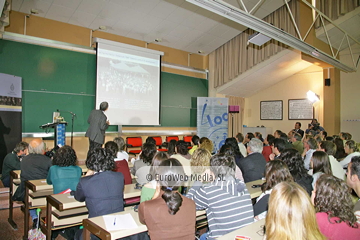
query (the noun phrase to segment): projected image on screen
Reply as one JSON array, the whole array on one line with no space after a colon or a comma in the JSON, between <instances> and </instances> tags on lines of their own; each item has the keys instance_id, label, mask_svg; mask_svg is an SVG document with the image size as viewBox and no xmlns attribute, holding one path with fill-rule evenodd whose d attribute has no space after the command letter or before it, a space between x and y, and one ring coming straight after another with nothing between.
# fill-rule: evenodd
<instances>
[{"instance_id":1,"label":"projected image on screen","mask_svg":"<svg viewBox=\"0 0 360 240\"><path fill-rule=\"evenodd\" d=\"M98 43L97 56L97 86L96 105L98 105L103 101L109 102L109 110L105 113L110 121L111 125L159 125L160 76L160 55L143 52L125 48L104 45L103 43Z\"/></svg>"}]
</instances>

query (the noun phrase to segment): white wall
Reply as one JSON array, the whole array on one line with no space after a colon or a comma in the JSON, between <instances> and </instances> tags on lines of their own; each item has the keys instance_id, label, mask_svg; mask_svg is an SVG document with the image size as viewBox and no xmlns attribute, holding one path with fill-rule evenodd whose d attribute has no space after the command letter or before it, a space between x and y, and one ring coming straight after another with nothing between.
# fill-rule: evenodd
<instances>
[{"instance_id":1,"label":"white wall","mask_svg":"<svg viewBox=\"0 0 360 240\"><path fill-rule=\"evenodd\" d=\"M245 100L245 104L244 125L251 127L264 125L266 127L271 127L274 131L278 129L286 133L293 129L295 124L296 120L288 120L288 99L297 99L306 98L306 92L310 90L320 95L320 101L314 104L315 110L315 118L317 118L322 126L323 114L323 73L323 69L314 65L272 86L253 95ZM271 100L283 100L283 120L260 120L260 101L268 101ZM306 129L310 120L302 120L302 129Z\"/></svg>"}]
</instances>

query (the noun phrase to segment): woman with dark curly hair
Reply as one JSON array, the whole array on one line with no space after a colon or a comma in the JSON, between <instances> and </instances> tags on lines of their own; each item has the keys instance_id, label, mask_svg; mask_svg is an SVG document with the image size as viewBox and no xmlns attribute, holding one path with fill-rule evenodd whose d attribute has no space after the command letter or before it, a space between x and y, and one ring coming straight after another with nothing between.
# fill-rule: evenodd
<instances>
[{"instance_id":1,"label":"woman with dark curly hair","mask_svg":"<svg viewBox=\"0 0 360 240\"><path fill-rule=\"evenodd\" d=\"M70 146L66 145L57 150L55 154L52 162L53 166L50 167L47 178L47 183L53 185L53 194L57 194L68 189L75 190L78 183L81 177L82 171L80 167L76 165L77 161L77 157L75 151Z\"/></svg>"},{"instance_id":2,"label":"woman with dark curly hair","mask_svg":"<svg viewBox=\"0 0 360 240\"><path fill-rule=\"evenodd\" d=\"M316 211L316 218L321 232L330 240L340 240L344 239L349 240L353 240L360 239L360 226L357 222L357 219L353 212L353 204L350 193L351 191L344 181L337 178L331 175L323 174L317 181L311 197L313 203Z\"/></svg>"},{"instance_id":3,"label":"woman with dark curly hair","mask_svg":"<svg viewBox=\"0 0 360 240\"><path fill-rule=\"evenodd\" d=\"M142 150L140 155L140 159L135 161L131 173L137 177L137 182L142 185L148 182L146 178L146 176L149 172L150 166L152 162L152 160L157 151L156 146L155 144L151 143L144 143L142 147Z\"/></svg>"},{"instance_id":4,"label":"woman with dark curly hair","mask_svg":"<svg viewBox=\"0 0 360 240\"><path fill-rule=\"evenodd\" d=\"M291 175L287 166L283 161L279 160L274 160L266 163L265 176L266 182L262 186L262 194L256 199L256 203L254 205L254 215L256 220L259 220L265 218L267 213L268 207L268 201L273 188L275 186L279 183L284 181L289 182L293 182L293 178Z\"/></svg>"},{"instance_id":5,"label":"woman with dark curly hair","mask_svg":"<svg viewBox=\"0 0 360 240\"><path fill-rule=\"evenodd\" d=\"M310 197L313 188L312 185L312 176L310 176L304 166L304 162L299 152L295 149L285 149L281 154L279 158L286 163L293 178L295 182L302 186L308 193Z\"/></svg>"}]
</instances>

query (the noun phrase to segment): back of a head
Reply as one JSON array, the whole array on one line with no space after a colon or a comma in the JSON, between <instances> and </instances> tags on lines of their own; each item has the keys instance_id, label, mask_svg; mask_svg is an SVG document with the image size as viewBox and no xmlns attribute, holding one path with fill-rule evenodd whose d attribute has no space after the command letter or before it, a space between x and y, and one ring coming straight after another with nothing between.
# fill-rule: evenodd
<instances>
[{"instance_id":1,"label":"back of a head","mask_svg":"<svg viewBox=\"0 0 360 240\"><path fill-rule=\"evenodd\" d=\"M288 137L287 134L282 132L280 135L280 139L283 139L286 143L288 141Z\"/></svg>"},{"instance_id":2,"label":"back of a head","mask_svg":"<svg viewBox=\"0 0 360 240\"><path fill-rule=\"evenodd\" d=\"M153 158L157 151L156 146L157 145L150 143L144 143L142 146L142 151L140 155L140 159L145 163L147 164L151 164Z\"/></svg>"},{"instance_id":3,"label":"back of a head","mask_svg":"<svg viewBox=\"0 0 360 240\"><path fill-rule=\"evenodd\" d=\"M182 204L183 199L178 191L179 187L183 185L183 178L179 177L185 175L183 168L180 162L177 159L171 158L161 162L160 167L159 165L158 173L160 177L158 182L161 187L161 189L163 192L162 197L168 206L168 210L169 214L174 215L178 212Z\"/></svg>"},{"instance_id":4,"label":"back of a head","mask_svg":"<svg viewBox=\"0 0 360 240\"><path fill-rule=\"evenodd\" d=\"M337 147L336 149L336 147L335 143L334 143L330 141L322 141L320 145L321 149L325 149L324 150L329 156L331 155L335 155Z\"/></svg>"},{"instance_id":5,"label":"back of a head","mask_svg":"<svg viewBox=\"0 0 360 240\"><path fill-rule=\"evenodd\" d=\"M109 149L100 148L96 148L90 152L86 161L86 164L87 168L91 170L96 172L105 171L110 171L114 169L115 167L115 163L114 159L113 154Z\"/></svg>"},{"instance_id":6,"label":"back of a head","mask_svg":"<svg viewBox=\"0 0 360 240\"><path fill-rule=\"evenodd\" d=\"M263 149L263 144L259 139L255 138L254 138L249 141L248 146L249 147L251 152L262 153Z\"/></svg>"},{"instance_id":7,"label":"back of a head","mask_svg":"<svg viewBox=\"0 0 360 240\"><path fill-rule=\"evenodd\" d=\"M104 102L100 103L99 109L102 111L106 111L107 110L109 105L108 102Z\"/></svg>"},{"instance_id":8,"label":"back of a head","mask_svg":"<svg viewBox=\"0 0 360 240\"><path fill-rule=\"evenodd\" d=\"M120 152L125 150L125 142L123 138L121 137L117 137L113 140L118 146L118 151Z\"/></svg>"},{"instance_id":9,"label":"back of a head","mask_svg":"<svg viewBox=\"0 0 360 240\"><path fill-rule=\"evenodd\" d=\"M266 181L262 190L263 191L265 191L271 189L277 184L284 181L293 181L293 178L287 166L283 161L279 160L272 160L274 161L270 161L266 164L265 173L265 177Z\"/></svg>"},{"instance_id":10,"label":"back of a head","mask_svg":"<svg viewBox=\"0 0 360 240\"><path fill-rule=\"evenodd\" d=\"M275 149L276 147L281 154L286 148L286 144L285 140L284 140L281 138L276 138L278 139L274 139L273 144Z\"/></svg>"},{"instance_id":11,"label":"back of a head","mask_svg":"<svg viewBox=\"0 0 360 240\"><path fill-rule=\"evenodd\" d=\"M14 151L16 153L20 153L18 152L23 151L29 148L29 144L26 142L22 141L20 142L15 146Z\"/></svg>"},{"instance_id":12,"label":"back of a head","mask_svg":"<svg viewBox=\"0 0 360 240\"><path fill-rule=\"evenodd\" d=\"M263 143L263 138L261 133L259 132L255 132L255 137L262 141Z\"/></svg>"},{"instance_id":13,"label":"back of a head","mask_svg":"<svg viewBox=\"0 0 360 240\"><path fill-rule=\"evenodd\" d=\"M309 145L309 148L314 150L317 149L318 145L317 146L317 141L313 138L309 138L311 139L307 140L307 144Z\"/></svg>"},{"instance_id":14,"label":"back of a head","mask_svg":"<svg viewBox=\"0 0 360 240\"><path fill-rule=\"evenodd\" d=\"M187 155L188 153L188 146L186 142L182 140L178 140L180 141L177 141L176 145L177 153L181 154L182 155Z\"/></svg>"},{"instance_id":15,"label":"back of a head","mask_svg":"<svg viewBox=\"0 0 360 240\"><path fill-rule=\"evenodd\" d=\"M279 158L284 162L285 162L288 167L290 172L294 178L295 180L304 176L307 175L307 171L304 166L304 162L300 153L295 149L285 149L281 154Z\"/></svg>"},{"instance_id":16,"label":"back of a head","mask_svg":"<svg viewBox=\"0 0 360 240\"><path fill-rule=\"evenodd\" d=\"M294 137L296 141L301 141L302 139L301 135L298 133L294 133L293 137Z\"/></svg>"},{"instance_id":17,"label":"back of a head","mask_svg":"<svg viewBox=\"0 0 360 240\"><path fill-rule=\"evenodd\" d=\"M145 143L148 143L156 145L156 140L152 137L147 137L145 141Z\"/></svg>"},{"instance_id":18,"label":"back of a head","mask_svg":"<svg viewBox=\"0 0 360 240\"><path fill-rule=\"evenodd\" d=\"M194 145L199 145L199 140L200 140L199 136L195 135L193 136L192 137L192 141Z\"/></svg>"},{"instance_id":19,"label":"back of a head","mask_svg":"<svg viewBox=\"0 0 360 240\"><path fill-rule=\"evenodd\" d=\"M217 154L213 156L212 156L210 160L210 169L214 174L216 176L228 177L229 176L234 176L235 172L235 169L236 165L234 157L226 154Z\"/></svg>"},{"instance_id":20,"label":"back of a head","mask_svg":"<svg viewBox=\"0 0 360 240\"><path fill-rule=\"evenodd\" d=\"M274 187L271 194L270 194L268 210L265 223L266 231L266 239L271 240L279 239L284 240L297 240L312 239L316 240L327 239L321 234L316 220L314 208L306 191L299 185L293 182L281 182Z\"/></svg>"},{"instance_id":21,"label":"back of a head","mask_svg":"<svg viewBox=\"0 0 360 240\"><path fill-rule=\"evenodd\" d=\"M176 147L177 141L173 139L169 141L168 146L168 151L167 151L170 156L176 153Z\"/></svg>"},{"instance_id":22,"label":"back of a head","mask_svg":"<svg viewBox=\"0 0 360 240\"><path fill-rule=\"evenodd\" d=\"M354 204L353 204L349 188L344 181L332 175L324 174L319 177L316 183L316 190L314 200L313 199L316 212L324 212L329 214L329 218L336 217L340 218L340 221L344 221L351 226L356 226L357 219L353 211Z\"/></svg>"},{"instance_id":23,"label":"back of a head","mask_svg":"<svg viewBox=\"0 0 360 240\"><path fill-rule=\"evenodd\" d=\"M107 142L106 142L104 147L112 152L113 157L116 158L117 154L117 153L119 150L118 145L113 141L109 141Z\"/></svg>"},{"instance_id":24,"label":"back of a head","mask_svg":"<svg viewBox=\"0 0 360 240\"><path fill-rule=\"evenodd\" d=\"M232 137L233 138L228 138L225 140L225 144L231 147L233 151L236 156L241 156L242 158L242 154L241 153L236 139Z\"/></svg>"},{"instance_id":25,"label":"back of a head","mask_svg":"<svg viewBox=\"0 0 360 240\"><path fill-rule=\"evenodd\" d=\"M72 166L76 166L77 161L77 157L75 152L74 149L67 145L65 145L57 150L54 155L52 163L53 165L57 165L61 167Z\"/></svg>"},{"instance_id":26,"label":"back of a head","mask_svg":"<svg viewBox=\"0 0 360 240\"><path fill-rule=\"evenodd\" d=\"M331 174L332 176L332 172L329 157L327 153L322 151L315 151L312 155L311 162L312 160L313 166L313 174L320 172L327 174Z\"/></svg>"},{"instance_id":27,"label":"back of a head","mask_svg":"<svg viewBox=\"0 0 360 240\"><path fill-rule=\"evenodd\" d=\"M270 146L272 145L275 139L275 138L272 134L268 134L266 139L267 139L268 142Z\"/></svg>"},{"instance_id":28,"label":"back of a head","mask_svg":"<svg viewBox=\"0 0 360 240\"><path fill-rule=\"evenodd\" d=\"M255 136L252 132L248 132L247 134L247 138L250 140L253 138L255 138Z\"/></svg>"},{"instance_id":29,"label":"back of a head","mask_svg":"<svg viewBox=\"0 0 360 240\"><path fill-rule=\"evenodd\" d=\"M195 150L191 157L191 166L197 167L206 166L210 166L210 162L211 154L207 149L198 148L200 149Z\"/></svg>"},{"instance_id":30,"label":"back of a head","mask_svg":"<svg viewBox=\"0 0 360 240\"><path fill-rule=\"evenodd\" d=\"M214 147L212 141L206 137L202 137L200 140L200 147L206 149L210 152L212 153L214 149Z\"/></svg>"},{"instance_id":31,"label":"back of a head","mask_svg":"<svg viewBox=\"0 0 360 240\"><path fill-rule=\"evenodd\" d=\"M348 174L355 175L357 175L358 179L360 179L360 156L355 156L353 157L352 157L351 161L351 165L350 170Z\"/></svg>"},{"instance_id":32,"label":"back of a head","mask_svg":"<svg viewBox=\"0 0 360 240\"><path fill-rule=\"evenodd\" d=\"M34 140L30 141L29 146L29 153L34 154L44 154L45 150L45 143L40 139L32 139Z\"/></svg>"},{"instance_id":33,"label":"back of a head","mask_svg":"<svg viewBox=\"0 0 360 240\"><path fill-rule=\"evenodd\" d=\"M238 133L236 136L236 137L238 141L238 142L242 143L244 141L244 137L242 133Z\"/></svg>"},{"instance_id":34,"label":"back of a head","mask_svg":"<svg viewBox=\"0 0 360 240\"><path fill-rule=\"evenodd\" d=\"M349 149L350 149L354 152L357 152L358 150L358 148L356 142L353 140L347 140L345 144L346 145L347 145Z\"/></svg>"},{"instance_id":35,"label":"back of a head","mask_svg":"<svg viewBox=\"0 0 360 240\"><path fill-rule=\"evenodd\" d=\"M153 177L154 180L155 173L156 175L157 173L157 169L159 165L160 167L161 162L165 160L169 159L169 155L165 152L164 152L160 151L162 152L157 152L154 156L152 160L150 171L150 173Z\"/></svg>"}]
</instances>

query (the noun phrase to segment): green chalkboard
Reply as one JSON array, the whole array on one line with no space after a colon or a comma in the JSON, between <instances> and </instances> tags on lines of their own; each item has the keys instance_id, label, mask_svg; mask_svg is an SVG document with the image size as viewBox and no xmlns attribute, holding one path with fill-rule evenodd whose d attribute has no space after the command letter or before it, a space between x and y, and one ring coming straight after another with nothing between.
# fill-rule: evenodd
<instances>
[{"instance_id":1,"label":"green chalkboard","mask_svg":"<svg viewBox=\"0 0 360 240\"><path fill-rule=\"evenodd\" d=\"M44 131L38 127L41 125L52 121L52 113L57 109L70 111L77 114L74 123L74 132L85 132L88 126L87 122L87 118L90 112L95 106L96 76L96 55L23 43L4 40L0 40L0 72L17 76L22 77L23 91L23 110L22 129L23 133L40 132ZM208 88L208 80L161 72L161 126L176 127L196 127L196 97L200 96L202 97L207 96ZM71 115L67 113L62 113L62 115L69 124L71 123ZM110 126L108 131L117 131L117 126ZM66 130L70 132L70 124Z\"/></svg>"}]
</instances>

